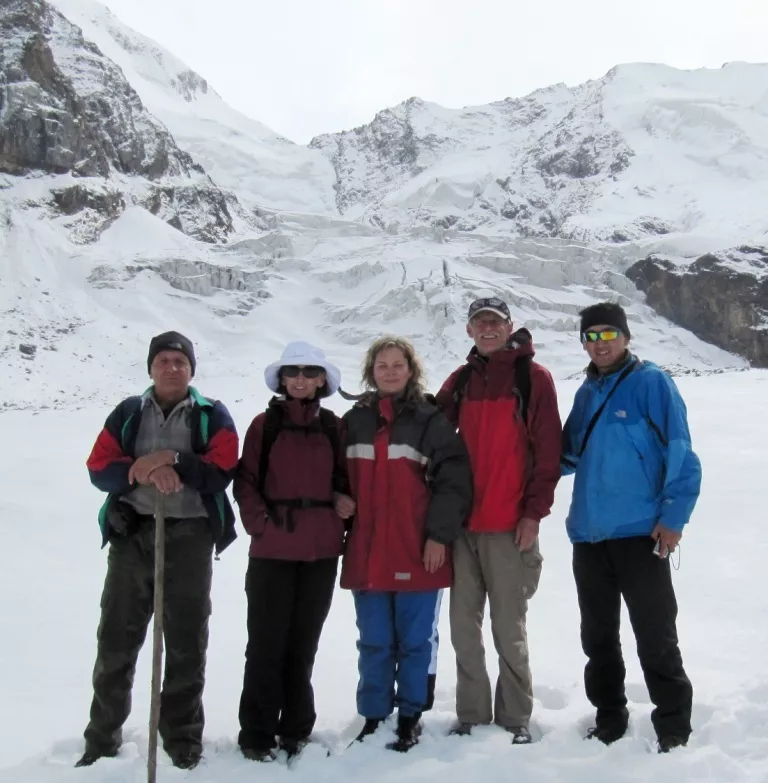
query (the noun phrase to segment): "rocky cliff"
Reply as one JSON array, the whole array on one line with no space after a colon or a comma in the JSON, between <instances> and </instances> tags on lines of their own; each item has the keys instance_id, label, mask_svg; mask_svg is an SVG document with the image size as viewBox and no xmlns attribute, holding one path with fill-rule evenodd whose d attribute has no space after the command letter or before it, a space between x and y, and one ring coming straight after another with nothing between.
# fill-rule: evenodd
<instances>
[{"instance_id":1,"label":"rocky cliff","mask_svg":"<svg viewBox=\"0 0 768 783\"><path fill-rule=\"evenodd\" d=\"M117 66L103 56L96 46L84 39L80 30L42 0L6 0L0 9L0 74L0 171L18 175L33 171L107 177L113 172L156 180L166 176L191 175L194 165L191 157L179 149L166 129L147 112L138 96Z\"/></svg>"},{"instance_id":2,"label":"rocky cliff","mask_svg":"<svg viewBox=\"0 0 768 783\"><path fill-rule=\"evenodd\" d=\"M0 157L0 173L17 176L66 175L79 181L55 189L47 203L68 216L86 211L76 223L75 239L80 242L93 241L129 203L140 203L178 229L206 242L224 242L233 229L230 207L236 199L221 192L188 153L180 149L167 129L147 111L138 95L125 78L122 71L57 10L41 0L7 0L0 7ZM104 184L110 180L109 197L104 197Z\"/></svg>"},{"instance_id":3,"label":"rocky cliff","mask_svg":"<svg viewBox=\"0 0 768 783\"><path fill-rule=\"evenodd\" d=\"M657 255L653 255L631 266L625 274L646 294L648 303L660 314L689 330L705 341L746 357L755 367L768 367L768 248L743 246L733 250L704 255L689 264L682 264Z\"/></svg>"}]
</instances>

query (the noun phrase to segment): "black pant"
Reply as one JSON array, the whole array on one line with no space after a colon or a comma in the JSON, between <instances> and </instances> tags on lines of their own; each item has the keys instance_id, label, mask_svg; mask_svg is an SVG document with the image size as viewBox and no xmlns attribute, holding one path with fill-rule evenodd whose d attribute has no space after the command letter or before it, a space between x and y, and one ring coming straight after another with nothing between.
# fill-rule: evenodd
<instances>
[{"instance_id":1,"label":"black pant","mask_svg":"<svg viewBox=\"0 0 768 783\"><path fill-rule=\"evenodd\" d=\"M165 749L170 753L201 752L204 721L202 697L204 687L212 572L213 539L206 518L169 521L166 536L164 615L165 669L162 689L159 728ZM107 572L101 602L101 618L97 633L97 657L93 675L94 692L89 723L84 733L87 749L96 752L115 752L122 742L122 727L131 710L131 695L137 659L153 613L154 587L154 520L144 520L132 535L112 538L110 545Z\"/></svg>"},{"instance_id":2,"label":"black pant","mask_svg":"<svg viewBox=\"0 0 768 783\"><path fill-rule=\"evenodd\" d=\"M316 716L311 678L321 631L330 608L337 572L338 558L304 562L251 558L246 579L248 640L243 688L239 712L240 726L239 743L241 747L262 750L274 747L276 736L293 739L307 738L314 727Z\"/></svg>"},{"instance_id":3,"label":"black pant","mask_svg":"<svg viewBox=\"0 0 768 783\"><path fill-rule=\"evenodd\" d=\"M637 644L637 651L650 697L655 707L650 717L658 737L673 735L687 739L691 732L692 686L684 671L676 629L677 604L672 583L669 560L653 555L654 541L648 536L574 544L573 567L581 616L581 637L583 649L589 660L585 669L585 685L587 698L597 708L597 727L626 727L627 715L624 680L626 672L620 644L620 599L624 597Z\"/></svg>"}]
</instances>

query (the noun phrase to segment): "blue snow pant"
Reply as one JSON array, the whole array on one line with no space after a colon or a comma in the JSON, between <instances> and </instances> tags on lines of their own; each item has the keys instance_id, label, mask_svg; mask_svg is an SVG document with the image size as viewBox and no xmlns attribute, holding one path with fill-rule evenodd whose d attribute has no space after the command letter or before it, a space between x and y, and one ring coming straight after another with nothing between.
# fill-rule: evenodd
<instances>
[{"instance_id":1,"label":"blue snow pant","mask_svg":"<svg viewBox=\"0 0 768 783\"><path fill-rule=\"evenodd\" d=\"M438 621L443 590L406 592L353 591L359 634L359 682L357 692L357 706L359 714L366 718L386 718L397 707L401 716L418 716L433 705L438 645Z\"/></svg>"}]
</instances>

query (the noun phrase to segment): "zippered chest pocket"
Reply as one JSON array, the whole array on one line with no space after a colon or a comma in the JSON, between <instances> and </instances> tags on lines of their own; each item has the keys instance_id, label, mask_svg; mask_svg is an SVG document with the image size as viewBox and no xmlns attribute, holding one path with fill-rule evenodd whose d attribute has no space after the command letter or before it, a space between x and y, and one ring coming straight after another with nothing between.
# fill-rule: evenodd
<instances>
[{"instance_id":1,"label":"zippered chest pocket","mask_svg":"<svg viewBox=\"0 0 768 783\"><path fill-rule=\"evenodd\" d=\"M637 417L630 418L630 414L619 407L605 412L606 417L596 443L589 445L600 449L600 474L604 488L610 493L650 498L658 494L661 488L660 459L655 445L651 440L647 424L644 419Z\"/></svg>"}]
</instances>

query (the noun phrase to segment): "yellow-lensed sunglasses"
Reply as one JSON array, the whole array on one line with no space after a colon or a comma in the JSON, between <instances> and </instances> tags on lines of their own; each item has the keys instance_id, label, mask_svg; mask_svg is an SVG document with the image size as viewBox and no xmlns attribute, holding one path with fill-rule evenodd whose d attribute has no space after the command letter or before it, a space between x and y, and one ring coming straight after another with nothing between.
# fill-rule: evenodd
<instances>
[{"instance_id":1,"label":"yellow-lensed sunglasses","mask_svg":"<svg viewBox=\"0 0 768 783\"><path fill-rule=\"evenodd\" d=\"M613 328L615 329L604 329L599 331L589 330L582 333L581 338L582 343L602 341L611 341L617 339L622 334L621 330Z\"/></svg>"}]
</instances>

